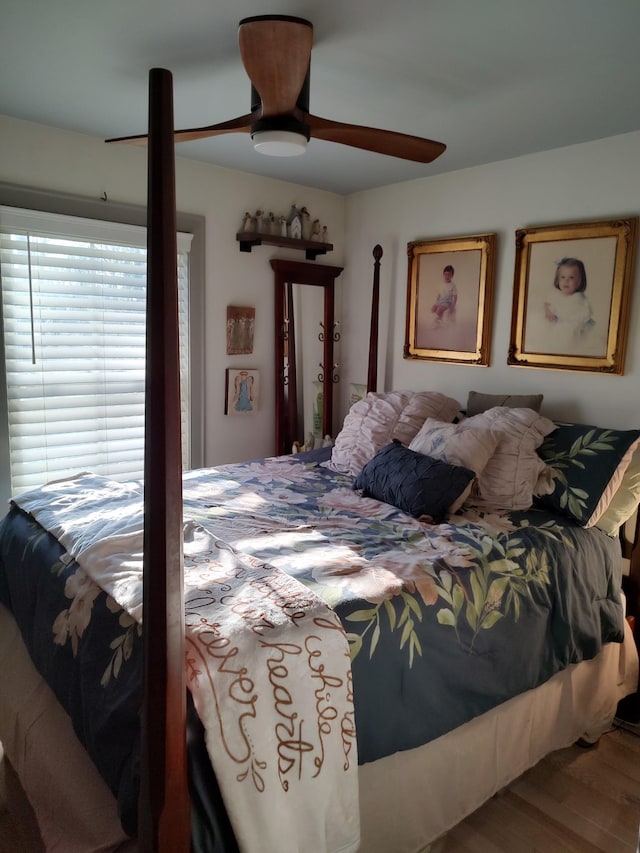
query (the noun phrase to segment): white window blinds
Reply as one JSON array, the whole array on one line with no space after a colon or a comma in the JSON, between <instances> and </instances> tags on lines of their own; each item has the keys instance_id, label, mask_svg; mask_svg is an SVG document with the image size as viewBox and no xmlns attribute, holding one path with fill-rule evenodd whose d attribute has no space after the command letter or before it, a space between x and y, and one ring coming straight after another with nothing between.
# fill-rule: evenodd
<instances>
[{"instance_id":1,"label":"white window blinds","mask_svg":"<svg viewBox=\"0 0 640 853\"><path fill-rule=\"evenodd\" d=\"M146 283L146 228L0 207L0 262L12 493L87 469L119 480L143 476ZM188 301L190 235L178 234L178 265L183 463L188 468L189 450L189 390Z\"/></svg>"}]
</instances>

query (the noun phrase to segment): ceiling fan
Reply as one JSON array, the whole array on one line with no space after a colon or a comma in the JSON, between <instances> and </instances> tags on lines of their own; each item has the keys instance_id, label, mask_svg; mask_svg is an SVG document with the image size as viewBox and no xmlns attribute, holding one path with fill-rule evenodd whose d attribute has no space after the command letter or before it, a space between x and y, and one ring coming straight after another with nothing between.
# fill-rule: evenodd
<instances>
[{"instance_id":1,"label":"ceiling fan","mask_svg":"<svg viewBox=\"0 0 640 853\"><path fill-rule=\"evenodd\" d=\"M438 142L392 131L344 123L315 116L309 113L310 61L313 37L313 25L305 19L282 15L264 15L245 18L240 21L238 34L241 59L251 83L251 113L210 126L174 131L175 142L195 140L228 133L250 133L255 149L262 153L277 156L303 154L310 138L320 139L399 158L424 163L431 162L444 152L446 146ZM127 142L146 145L146 134L110 139L106 142Z\"/></svg>"}]
</instances>

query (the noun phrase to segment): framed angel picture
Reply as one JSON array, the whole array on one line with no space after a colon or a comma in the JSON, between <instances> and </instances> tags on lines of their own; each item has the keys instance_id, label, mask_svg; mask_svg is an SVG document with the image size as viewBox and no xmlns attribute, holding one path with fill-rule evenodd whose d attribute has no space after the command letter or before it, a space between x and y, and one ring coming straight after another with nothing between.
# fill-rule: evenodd
<instances>
[{"instance_id":1,"label":"framed angel picture","mask_svg":"<svg viewBox=\"0 0 640 853\"><path fill-rule=\"evenodd\" d=\"M258 408L259 390L259 371L248 369L237 369L227 368L226 375L225 415L236 415L245 416L254 414Z\"/></svg>"}]
</instances>

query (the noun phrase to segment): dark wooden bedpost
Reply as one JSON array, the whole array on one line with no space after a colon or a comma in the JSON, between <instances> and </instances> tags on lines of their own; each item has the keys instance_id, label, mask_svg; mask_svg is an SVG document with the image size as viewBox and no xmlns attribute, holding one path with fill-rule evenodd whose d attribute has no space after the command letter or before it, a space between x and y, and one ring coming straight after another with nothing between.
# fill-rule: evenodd
<instances>
[{"instance_id":1,"label":"dark wooden bedpost","mask_svg":"<svg viewBox=\"0 0 640 853\"><path fill-rule=\"evenodd\" d=\"M151 69L149 79L147 335L146 364L143 598L144 683L139 814L139 849L145 853L188 853L190 846L190 813L186 765L186 683L184 661L184 607L182 537L182 481L178 325L176 221L172 75L164 69Z\"/></svg>"},{"instance_id":2,"label":"dark wooden bedpost","mask_svg":"<svg viewBox=\"0 0 640 853\"><path fill-rule=\"evenodd\" d=\"M367 392L378 390L377 389L378 334L379 296L379 284L380 262L383 252L382 247L378 244L373 248L374 268L370 334L368 371L367 384Z\"/></svg>"}]
</instances>

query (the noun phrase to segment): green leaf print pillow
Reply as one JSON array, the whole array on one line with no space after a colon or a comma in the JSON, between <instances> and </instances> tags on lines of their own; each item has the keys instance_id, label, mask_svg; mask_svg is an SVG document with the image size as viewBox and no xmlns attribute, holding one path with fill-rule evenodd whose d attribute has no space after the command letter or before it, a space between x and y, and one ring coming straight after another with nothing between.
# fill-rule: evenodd
<instances>
[{"instance_id":1,"label":"green leaf print pillow","mask_svg":"<svg viewBox=\"0 0 640 853\"><path fill-rule=\"evenodd\" d=\"M540 495L534 499L537 505L565 515L574 520L582 527L593 526L606 510L623 478L640 438L640 430L622 431L572 423L558 423L556 430L547 436L538 450L538 454L548 465L544 475L548 480L549 494Z\"/></svg>"}]
</instances>

